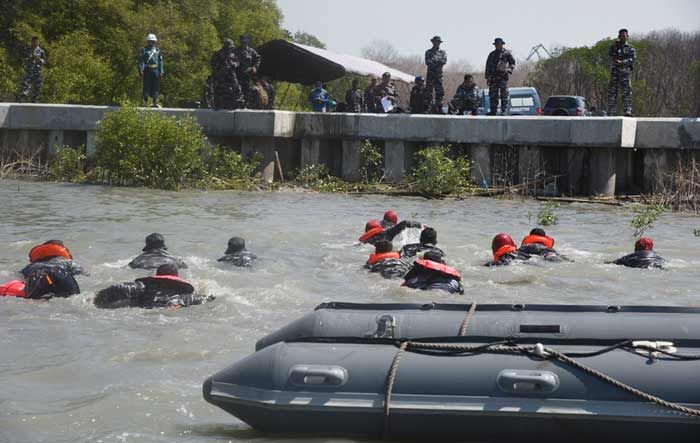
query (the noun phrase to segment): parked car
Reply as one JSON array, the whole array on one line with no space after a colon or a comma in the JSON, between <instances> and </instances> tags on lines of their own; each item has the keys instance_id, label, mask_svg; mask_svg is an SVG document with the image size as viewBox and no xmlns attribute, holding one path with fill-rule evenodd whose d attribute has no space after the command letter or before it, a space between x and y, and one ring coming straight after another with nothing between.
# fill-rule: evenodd
<instances>
[{"instance_id":1,"label":"parked car","mask_svg":"<svg viewBox=\"0 0 700 443\"><path fill-rule=\"evenodd\" d=\"M553 116L584 116L589 115L586 104L585 98L580 96L552 96L548 98L544 107L544 115Z\"/></svg>"},{"instance_id":2,"label":"parked car","mask_svg":"<svg viewBox=\"0 0 700 443\"><path fill-rule=\"evenodd\" d=\"M522 115L542 115L541 101L538 93L536 89L532 87L514 87L509 89L510 99L509 110L508 114L513 116ZM479 115L486 115L489 111L489 88L481 89L481 106L479 109Z\"/></svg>"}]
</instances>

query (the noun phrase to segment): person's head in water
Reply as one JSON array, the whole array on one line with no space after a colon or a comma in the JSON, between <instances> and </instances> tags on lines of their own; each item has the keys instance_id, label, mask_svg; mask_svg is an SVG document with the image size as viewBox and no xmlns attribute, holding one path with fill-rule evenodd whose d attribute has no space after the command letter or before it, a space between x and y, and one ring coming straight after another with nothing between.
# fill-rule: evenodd
<instances>
[{"instance_id":1,"label":"person's head in water","mask_svg":"<svg viewBox=\"0 0 700 443\"><path fill-rule=\"evenodd\" d=\"M435 229L428 227L423 230L420 235L420 243L424 245L430 244L431 245L435 245L437 242L437 233Z\"/></svg>"},{"instance_id":2,"label":"person's head in water","mask_svg":"<svg viewBox=\"0 0 700 443\"><path fill-rule=\"evenodd\" d=\"M177 266L173 265L175 264L167 263L169 264L164 264L158 267L156 273L157 276L179 276L179 272Z\"/></svg>"},{"instance_id":3,"label":"person's head in water","mask_svg":"<svg viewBox=\"0 0 700 443\"><path fill-rule=\"evenodd\" d=\"M145 252L158 249L167 250L167 248L165 245L164 237L158 233L152 233L146 237L145 242L146 244L143 250Z\"/></svg>"},{"instance_id":4,"label":"person's head in water","mask_svg":"<svg viewBox=\"0 0 700 443\"><path fill-rule=\"evenodd\" d=\"M64 241L52 239L47 241L43 243L47 245L49 244L53 244L66 247L65 246L63 242Z\"/></svg>"},{"instance_id":5,"label":"person's head in water","mask_svg":"<svg viewBox=\"0 0 700 443\"><path fill-rule=\"evenodd\" d=\"M424 259L427 260L438 263L443 263L444 265L444 260L443 258L438 252L434 251L429 251L424 254Z\"/></svg>"},{"instance_id":6,"label":"person's head in water","mask_svg":"<svg viewBox=\"0 0 700 443\"><path fill-rule=\"evenodd\" d=\"M398 217L396 213L392 210L390 210L386 212L385 213L382 220L387 221L393 224L397 224L398 222Z\"/></svg>"},{"instance_id":7,"label":"person's head in water","mask_svg":"<svg viewBox=\"0 0 700 443\"><path fill-rule=\"evenodd\" d=\"M393 250L393 245L391 241L385 240L380 240L382 241L378 241L375 245L375 253L379 254L384 253L392 252Z\"/></svg>"},{"instance_id":8,"label":"person's head in water","mask_svg":"<svg viewBox=\"0 0 700 443\"><path fill-rule=\"evenodd\" d=\"M510 235L503 233L498 233L494 238L492 242L492 252L496 252L500 249L505 246L511 246L515 247L515 244Z\"/></svg>"},{"instance_id":9,"label":"person's head in water","mask_svg":"<svg viewBox=\"0 0 700 443\"><path fill-rule=\"evenodd\" d=\"M531 230L530 235L545 237L546 237L546 234L544 230L540 228L535 228Z\"/></svg>"},{"instance_id":10,"label":"person's head in water","mask_svg":"<svg viewBox=\"0 0 700 443\"><path fill-rule=\"evenodd\" d=\"M654 246L652 239L645 237L643 237L636 241L635 246L635 252L644 251L649 251L653 250Z\"/></svg>"},{"instance_id":11,"label":"person's head in water","mask_svg":"<svg viewBox=\"0 0 700 443\"><path fill-rule=\"evenodd\" d=\"M245 240L240 237L232 237L228 242L228 247L225 254L233 254L238 252L245 251Z\"/></svg>"},{"instance_id":12,"label":"person's head in water","mask_svg":"<svg viewBox=\"0 0 700 443\"><path fill-rule=\"evenodd\" d=\"M365 228L365 232L367 232L373 229L377 228L381 228L381 222L377 220L371 220L367 222Z\"/></svg>"}]
</instances>

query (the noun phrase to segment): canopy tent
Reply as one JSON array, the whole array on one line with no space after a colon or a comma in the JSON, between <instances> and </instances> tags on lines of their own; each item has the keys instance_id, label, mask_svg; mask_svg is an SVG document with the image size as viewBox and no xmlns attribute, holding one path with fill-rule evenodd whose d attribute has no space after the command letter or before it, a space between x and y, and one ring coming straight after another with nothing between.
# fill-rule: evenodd
<instances>
[{"instance_id":1,"label":"canopy tent","mask_svg":"<svg viewBox=\"0 0 700 443\"><path fill-rule=\"evenodd\" d=\"M257 48L262 60L259 74L271 76L274 80L310 85L317 81L328 82L342 77L347 74L381 77L384 72L390 72L393 80L409 83L414 81L415 76L403 72L374 61L350 55L336 53L332 51L295 43L284 40L272 40Z\"/></svg>"}]
</instances>

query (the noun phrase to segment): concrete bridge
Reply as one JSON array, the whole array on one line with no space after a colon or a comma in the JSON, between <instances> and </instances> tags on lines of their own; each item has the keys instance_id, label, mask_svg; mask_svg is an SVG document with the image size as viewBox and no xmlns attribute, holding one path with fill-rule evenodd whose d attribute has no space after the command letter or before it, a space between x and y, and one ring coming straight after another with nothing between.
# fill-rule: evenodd
<instances>
[{"instance_id":1,"label":"concrete bridge","mask_svg":"<svg viewBox=\"0 0 700 443\"><path fill-rule=\"evenodd\" d=\"M700 146L700 118L550 117L470 117L458 116L293 113L284 111L216 111L205 109L155 109L151 111L181 116L192 115L199 121L211 143L228 146L244 154L260 151L269 162L277 150L285 170L312 164L325 163L331 172L346 179L358 179L359 149L363 140L370 140L382 146L387 180L398 181L413 167L415 152L424 147L447 143L457 146L474 162L473 175L477 183L515 185L535 182L545 176L557 176L558 192L569 195L596 195L611 196L617 193L652 192L658 176L665 170L694 157ZM48 155L59 145L84 146L88 157L94 156L97 122L114 107L0 103L0 152L42 149L42 154Z\"/></svg>"}]
</instances>

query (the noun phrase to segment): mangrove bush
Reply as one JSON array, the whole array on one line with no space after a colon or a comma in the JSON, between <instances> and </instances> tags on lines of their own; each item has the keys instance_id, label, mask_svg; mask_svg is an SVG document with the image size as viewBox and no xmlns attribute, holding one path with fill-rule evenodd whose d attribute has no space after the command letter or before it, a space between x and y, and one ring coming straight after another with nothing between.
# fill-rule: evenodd
<instances>
[{"instance_id":1,"label":"mangrove bush","mask_svg":"<svg viewBox=\"0 0 700 443\"><path fill-rule=\"evenodd\" d=\"M471 163L462 156L451 157L449 147L442 146L423 149L416 154L417 164L413 172L414 187L417 192L429 195L461 194L473 191L474 187L471 178Z\"/></svg>"},{"instance_id":2,"label":"mangrove bush","mask_svg":"<svg viewBox=\"0 0 700 443\"><path fill-rule=\"evenodd\" d=\"M84 147L74 148L67 146L61 146L56 149L56 152L49 165L49 178L56 181L73 182L81 182L85 180L84 164L86 157L83 152Z\"/></svg>"}]
</instances>

